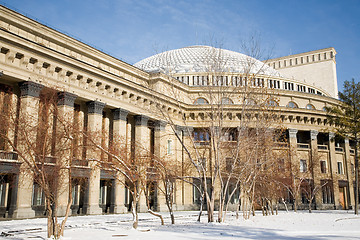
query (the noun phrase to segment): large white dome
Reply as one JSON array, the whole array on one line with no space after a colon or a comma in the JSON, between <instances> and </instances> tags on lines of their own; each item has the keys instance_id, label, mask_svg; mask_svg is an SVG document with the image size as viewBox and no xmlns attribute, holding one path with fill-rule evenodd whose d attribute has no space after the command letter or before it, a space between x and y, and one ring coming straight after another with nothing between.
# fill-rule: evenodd
<instances>
[{"instance_id":1,"label":"large white dome","mask_svg":"<svg viewBox=\"0 0 360 240\"><path fill-rule=\"evenodd\" d=\"M137 62L134 66L148 72L159 72L176 74L187 73L196 73L213 71L246 73L261 74L271 76L281 76L279 72L258 60L243 54L237 52L206 46L192 46L188 47L172 50L157 54Z\"/></svg>"}]
</instances>

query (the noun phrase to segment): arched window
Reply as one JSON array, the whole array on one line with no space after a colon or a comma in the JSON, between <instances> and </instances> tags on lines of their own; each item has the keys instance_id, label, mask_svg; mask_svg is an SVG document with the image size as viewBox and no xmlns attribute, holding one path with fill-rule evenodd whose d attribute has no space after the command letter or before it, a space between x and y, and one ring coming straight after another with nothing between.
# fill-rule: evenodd
<instances>
[{"instance_id":1,"label":"arched window","mask_svg":"<svg viewBox=\"0 0 360 240\"><path fill-rule=\"evenodd\" d=\"M201 98L197 98L194 102L194 105L204 105L208 104L208 102L205 98L199 97Z\"/></svg>"},{"instance_id":2,"label":"arched window","mask_svg":"<svg viewBox=\"0 0 360 240\"><path fill-rule=\"evenodd\" d=\"M298 105L294 102L290 101L287 105L286 107L291 108L298 108Z\"/></svg>"},{"instance_id":3,"label":"arched window","mask_svg":"<svg viewBox=\"0 0 360 240\"><path fill-rule=\"evenodd\" d=\"M269 99L265 104L265 106L270 107L275 107L280 105L273 99Z\"/></svg>"},{"instance_id":4,"label":"arched window","mask_svg":"<svg viewBox=\"0 0 360 240\"><path fill-rule=\"evenodd\" d=\"M245 101L245 105L253 106L257 104L256 103L255 100L254 100L250 98L246 98Z\"/></svg>"},{"instance_id":5,"label":"arched window","mask_svg":"<svg viewBox=\"0 0 360 240\"><path fill-rule=\"evenodd\" d=\"M311 110L315 110L315 107L311 104L307 104L306 107L306 109Z\"/></svg>"},{"instance_id":6,"label":"arched window","mask_svg":"<svg viewBox=\"0 0 360 240\"><path fill-rule=\"evenodd\" d=\"M221 104L229 105L234 103L233 102L230 98L224 97L221 99Z\"/></svg>"}]
</instances>

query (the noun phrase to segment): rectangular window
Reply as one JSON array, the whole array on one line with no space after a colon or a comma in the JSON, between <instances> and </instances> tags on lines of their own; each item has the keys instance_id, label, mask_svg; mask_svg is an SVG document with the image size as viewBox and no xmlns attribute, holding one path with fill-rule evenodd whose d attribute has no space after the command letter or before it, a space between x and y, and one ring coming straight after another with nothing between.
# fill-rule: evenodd
<instances>
[{"instance_id":1,"label":"rectangular window","mask_svg":"<svg viewBox=\"0 0 360 240\"><path fill-rule=\"evenodd\" d=\"M325 183L323 179L321 182L321 185L323 185L322 189L322 193L323 203L326 204L333 204L334 202L333 195L333 191L331 182L329 183L330 182Z\"/></svg>"},{"instance_id":2,"label":"rectangular window","mask_svg":"<svg viewBox=\"0 0 360 240\"><path fill-rule=\"evenodd\" d=\"M43 191L37 183L34 183L33 186L33 205L36 206L40 206L44 205L44 198Z\"/></svg>"},{"instance_id":3,"label":"rectangular window","mask_svg":"<svg viewBox=\"0 0 360 240\"><path fill-rule=\"evenodd\" d=\"M71 204L75 205L79 205L80 193L80 189L81 189L80 185L73 185L72 187L72 191L73 203Z\"/></svg>"},{"instance_id":4,"label":"rectangular window","mask_svg":"<svg viewBox=\"0 0 360 240\"><path fill-rule=\"evenodd\" d=\"M101 180L100 183L99 200L99 204L102 205L108 204L107 203L109 199L108 198L108 192L109 186L108 181L104 180Z\"/></svg>"},{"instance_id":5,"label":"rectangular window","mask_svg":"<svg viewBox=\"0 0 360 240\"><path fill-rule=\"evenodd\" d=\"M326 173L327 171L326 165L326 161L320 161L321 173Z\"/></svg>"},{"instance_id":6,"label":"rectangular window","mask_svg":"<svg viewBox=\"0 0 360 240\"><path fill-rule=\"evenodd\" d=\"M167 142L167 154L170 154L168 155L172 154L172 141L170 138Z\"/></svg>"},{"instance_id":7,"label":"rectangular window","mask_svg":"<svg viewBox=\"0 0 360 240\"><path fill-rule=\"evenodd\" d=\"M307 170L307 165L306 160L300 160L300 172L306 172Z\"/></svg>"},{"instance_id":8,"label":"rectangular window","mask_svg":"<svg viewBox=\"0 0 360 240\"><path fill-rule=\"evenodd\" d=\"M337 162L338 172L338 174L344 174L343 169L343 163L341 162Z\"/></svg>"},{"instance_id":9,"label":"rectangular window","mask_svg":"<svg viewBox=\"0 0 360 240\"><path fill-rule=\"evenodd\" d=\"M4 183L0 183L0 206L4 207L5 206L7 205L7 198L9 186L9 183L3 182Z\"/></svg>"}]
</instances>

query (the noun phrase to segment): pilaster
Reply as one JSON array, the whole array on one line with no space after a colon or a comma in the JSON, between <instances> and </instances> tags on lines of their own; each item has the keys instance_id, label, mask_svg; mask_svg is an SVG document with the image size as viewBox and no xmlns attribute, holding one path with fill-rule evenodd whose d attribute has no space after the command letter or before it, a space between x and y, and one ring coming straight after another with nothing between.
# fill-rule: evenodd
<instances>
[{"instance_id":1,"label":"pilaster","mask_svg":"<svg viewBox=\"0 0 360 240\"><path fill-rule=\"evenodd\" d=\"M312 173L311 173L313 178L314 184L314 188L321 186L320 171L320 156L318 152L318 148L317 137L319 132L315 130L310 130L310 141L311 153L310 151L311 157ZM322 193L321 189L316 193L315 198L316 209L321 209L322 203Z\"/></svg>"},{"instance_id":2,"label":"pilaster","mask_svg":"<svg viewBox=\"0 0 360 240\"><path fill-rule=\"evenodd\" d=\"M298 130L296 129L288 129L289 135L289 146L290 154L291 170L294 174L299 173L300 161L299 163L297 152L297 136ZM298 207L300 202L301 204L301 198L300 193L299 195L294 197L295 198L294 201L296 201ZM294 181L299 181L298 179L294 179Z\"/></svg>"},{"instance_id":3,"label":"pilaster","mask_svg":"<svg viewBox=\"0 0 360 240\"><path fill-rule=\"evenodd\" d=\"M329 158L331 174L333 183L334 201L334 207L337 209L339 209L341 205L340 206L339 189L339 184L338 182L339 178L337 174L337 164L335 146L335 133L331 132L329 132Z\"/></svg>"},{"instance_id":4,"label":"pilaster","mask_svg":"<svg viewBox=\"0 0 360 240\"><path fill-rule=\"evenodd\" d=\"M349 201L348 206L351 206L353 210L354 208L355 210L355 202L354 193L353 188L354 190L354 184L353 180L354 178L352 170L350 154L350 149L349 140L347 137L344 142L345 159L346 169L347 179L349 184L348 185L348 191Z\"/></svg>"}]
</instances>

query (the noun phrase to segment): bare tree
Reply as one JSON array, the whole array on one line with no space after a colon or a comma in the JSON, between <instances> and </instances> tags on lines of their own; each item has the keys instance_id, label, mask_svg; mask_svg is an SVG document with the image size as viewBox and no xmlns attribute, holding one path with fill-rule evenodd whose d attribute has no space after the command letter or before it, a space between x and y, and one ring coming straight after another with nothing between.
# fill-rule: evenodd
<instances>
[{"instance_id":1,"label":"bare tree","mask_svg":"<svg viewBox=\"0 0 360 240\"><path fill-rule=\"evenodd\" d=\"M278 123L272 111L277 104L271 88L260 75L264 73L267 66L250 57L244 57L244 61L238 63L242 71L229 73L227 57L223 50L211 47L206 47L199 65L203 72L202 76L194 77L195 85L201 85L201 89L198 94L190 94L188 99L182 94L177 79L173 78L173 72L171 55L163 54L164 73L170 76L167 83L166 92L177 112L182 113L175 116L164 107L164 101L155 95L154 99L156 108L154 111L159 117L170 125L173 133L179 141L188 160L193 166L192 176L182 177L184 181L191 182L198 189L201 201L205 199L209 222L214 222L215 199L219 198L219 214L218 221L222 222L228 208L229 200L239 188L249 200L248 209L253 209L253 198L258 171L259 161L265 162L261 147L261 136L277 134L273 130L271 134L268 129L277 127ZM202 106L195 109L189 114L183 114L185 110L184 101ZM183 126L183 134L190 136L184 139L178 131L178 125ZM250 50L259 55L258 45L254 43ZM160 86L155 83L149 87L156 89ZM229 190L230 185L236 187ZM219 194L216 189L220 189ZM232 122L236 124L228 124Z\"/></svg>"},{"instance_id":2,"label":"bare tree","mask_svg":"<svg viewBox=\"0 0 360 240\"><path fill-rule=\"evenodd\" d=\"M4 112L0 113L0 121L5 123L7 129L15 130L16 137L14 138L5 132L0 133L1 137L17 154L19 159L22 163L20 169L20 173L25 181L33 180L43 193L45 200L45 205L47 220L47 234L49 238L52 236L57 239L64 235L65 224L70 213L72 202L71 168L74 149L81 147L73 142L74 135L79 134L74 127L73 118L73 112L67 111L63 105L58 102L62 100L61 93L51 89L43 89L40 95L40 104L30 109L20 109L20 113L12 112L9 114ZM60 205L60 201L66 203L65 209L62 209L60 214L65 216L61 222L58 218ZM39 110L39 115L31 113ZM9 111L15 111L14 108L9 107ZM27 182L20 182L20 184L30 184Z\"/></svg>"}]
</instances>

